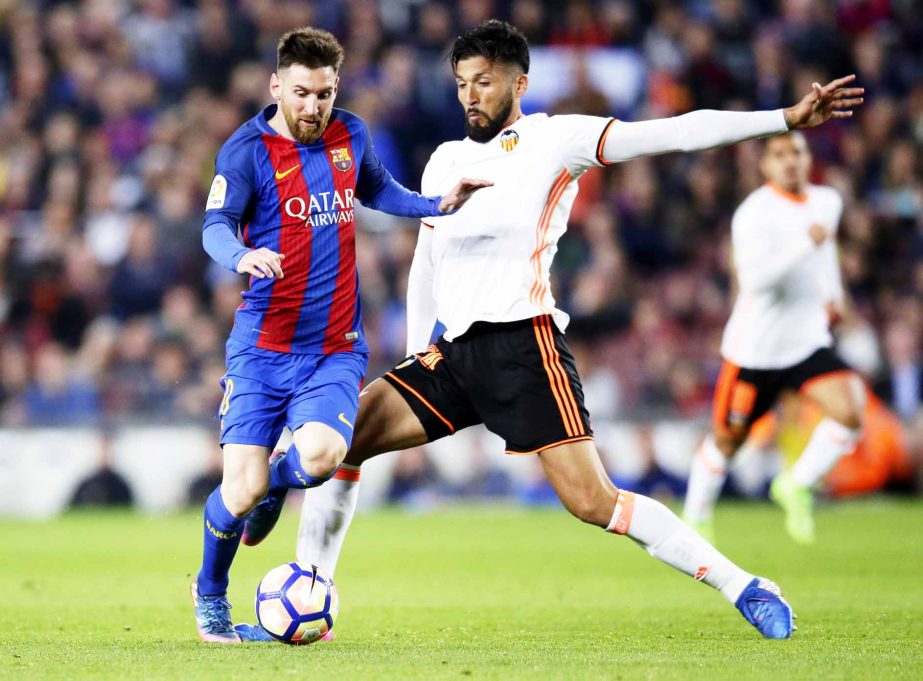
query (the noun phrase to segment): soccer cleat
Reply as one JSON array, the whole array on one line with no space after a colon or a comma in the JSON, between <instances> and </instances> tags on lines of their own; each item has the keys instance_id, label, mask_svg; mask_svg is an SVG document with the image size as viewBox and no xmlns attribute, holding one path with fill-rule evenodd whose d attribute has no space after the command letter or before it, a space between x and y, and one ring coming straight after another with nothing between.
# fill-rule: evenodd
<instances>
[{"instance_id":1,"label":"soccer cleat","mask_svg":"<svg viewBox=\"0 0 923 681\"><path fill-rule=\"evenodd\" d=\"M813 512L813 497L812 490L796 483L790 472L783 472L775 477L770 488L770 498L782 508L785 514L785 526L788 533L794 541L800 544L810 544L814 542L815 536L815 530Z\"/></svg>"},{"instance_id":2,"label":"soccer cleat","mask_svg":"<svg viewBox=\"0 0 923 681\"><path fill-rule=\"evenodd\" d=\"M243 623L235 626L234 629L237 633L243 642L271 642L275 640L267 633L263 627L258 624L249 624Z\"/></svg>"},{"instance_id":3,"label":"soccer cleat","mask_svg":"<svg viewBox=\"0 0 923 681\"><path fill-rule=\"evenodd\" d=\"M778 586L773 582L767 579L758 577L753 579L740 595L736 601L735 605L747 621L755 627L765 638L776 639L785 639L790 638L794 629L794 614L790 606L784 599Z\"/></svg>"},{"instance_id":4,"label":"soccer cleat","mask_svg":"<svg viewBox=\"0 0 923 681\"><path fill-rule=\"evenodd\" d=\"M715 535L714 522L712 518L697 521L686 519L684 516L683 521L709 543L715 546Z\"/></svg>"},{"instance_id":5,"label":"soccer cleat","mask_svg":"<svg viewBox=\"0 0 923 681\"><path fill-rule=\"evenodd\" d=\"M241 542L248 546L255 546L265 539L275 526L281 513L288 490L284 488L276 492L269 492L246 517L241 536ZM270 467L278 465L287 454L283 451L276 451L270 458Z\"/></svg>"},{"instance_id":6,"label":"soccer cleat","mask_svg":"<svg viewBox=\"0 0 923 681\"><path fill-rule=\"evenodd\" d=\"M241 639L233 627L230 612L231 607L225 595L207 596L199 595L197 581L192 581L191 591L198 633L203 641L217 643L241 643Z\"/></svg>"},{"instance_id":7,"label":"soccer cleat","mask_svg":"<svg viewBox=\"0 0 923 681\"><path fill-rule=\"evenodd\" d=\"M275 640L263 627L258 624L251 624L244 623L233 626L243 642L271 642ZM336 639L333 630L329 630L326 634L318 640L321 642L330 642Z\"/></svg>"}]
</instances>

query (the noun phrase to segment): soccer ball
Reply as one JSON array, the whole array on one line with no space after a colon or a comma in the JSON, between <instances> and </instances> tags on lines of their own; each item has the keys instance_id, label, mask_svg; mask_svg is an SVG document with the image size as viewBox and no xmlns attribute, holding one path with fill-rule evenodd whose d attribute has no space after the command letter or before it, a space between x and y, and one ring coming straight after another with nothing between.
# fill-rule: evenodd
<instances>
[{"instance_id":1,"label":"soccer ball","mask_svg":"<svg viewBox=\"0 0 923 681\"><path fill-rule=\"evenodd\" d=\"M284 643L297 644L308 644L320 639L332 628L339 609L338 593L332 579L316 566L290 562L277 567L268 572L257 587L255 604L257 618L260 624L273 638Z\"/></svg>"}]
</instances>

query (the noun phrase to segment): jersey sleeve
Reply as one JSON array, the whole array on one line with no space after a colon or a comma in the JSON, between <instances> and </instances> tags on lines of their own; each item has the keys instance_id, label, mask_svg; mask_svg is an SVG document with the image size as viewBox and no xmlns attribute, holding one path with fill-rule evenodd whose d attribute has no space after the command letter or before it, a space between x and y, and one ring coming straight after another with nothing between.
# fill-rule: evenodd
<instances>
[{"instance_id":1,"label":"jersey sleeve","mask_svg":"<svg viewBox=\"0 0 923 681\"><path fill-rule=\"evenodd\" d=\"M216 157L215 174L207 200L203 226L203 247L213 259L227 269L235 272L238 261L249 249L238 240L238 231L246 216L257 193L256 169L252 157L250 144L227 142Z\"/></svg>"},{"instance_id":2,"label":"jersey sleeve","mask_svg":"<svg viewBox=\"0 0 923 681\"><path fill-rule=\"evenodd\" d=\"M421 180L421 193L424 195L434 195L438 193L439 189L439 182L443 174L443 170L439 160L440 157L438 148L431 156L424 169ZM434 228L436 217L422 217L421 222L429 228Z\"/></svg>"},{"instance_id":3,"label":"jersey sleeve","mask_svg":"<svg viewBox=\"0 0 923 681\"><path fill-rule=\"evenodd\" d=\"M580 173L588 168L609 165L603 158L602 152L606 137L616 119L576 114L551 116L548 120L548 138L551 143L555 144L560 154L562 163L572 175Z\"/></svg>"}]
</instances>

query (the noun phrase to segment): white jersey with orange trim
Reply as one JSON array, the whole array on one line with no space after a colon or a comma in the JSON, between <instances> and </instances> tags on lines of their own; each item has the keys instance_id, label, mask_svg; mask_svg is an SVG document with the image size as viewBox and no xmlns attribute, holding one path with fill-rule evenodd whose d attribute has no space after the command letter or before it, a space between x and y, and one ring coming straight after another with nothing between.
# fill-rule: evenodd
<instances>
[{"instance_id":1,"label":"white jersey with orange trim","mask_svg":"<svg viewBox=\"0 0 923 681\"><path fill-rule=\"evenodd\" d=\"M818 349L832 345L826 303L843 298L843 292L835 240L842 209L842 198L833 188L809 184L803 196L789 193L767 183L749 195L735 212L732 222L732 256L739 288L732 314L725 329L721 349L722 357L739 366L754 369L778 369L792 366L807 358ZM823 226L831 236L817 246L808 235L813 224Z\"/></svg>"},{"instance_id":2,"label":"white jersey with orange trim","mask_svg":"<svg viewBox=\"0 0 923 681\"><path fill-rule=\"evenodd\" d=\"M598 155L610 119L578 115L549 116L541 113L521 117L491 141L481 144L468 139L444 143L435 150L423 174L422 190L445 194L464 176L492 181L495 186L478 192L455 214L428 219L424 222L435 229L432 234L433 294L438 318L446 327L445 337L450 341L463 333L475 321L510 322L550 313L561 331L567 326L568 316L556 307L549 281L550 267L578 190L576 180L590 167L603 165Z\"/></svg>"},{"instance_id":3,"label":"white jersey with orange trim","mask_svg":"<svg viewBox=\"0 0 923 681\"><path fill-rule=\"evenodd\" d=\"M422 188L425 193L444 194L464 177L491 180L494 186L476 192L458 213L425 220L430 229L421 229L408 284L408 355L426 349L436 317L446 326L445 338L451 341L463 333L475 322L510 322L550 313L560 331L565 330L569 317L556 307L549 280L550 267L577 193L577 179L589 168L645 156L680 151L696 151L787 130L782 109L773 111L751 112L697 111L671 118L636 122L617 122L612 119L581 115L550 116L540 113L521 117L491 140L482 144L469 139L444 143L435 150L423 174Z\"/></svg>"}]
</instances>

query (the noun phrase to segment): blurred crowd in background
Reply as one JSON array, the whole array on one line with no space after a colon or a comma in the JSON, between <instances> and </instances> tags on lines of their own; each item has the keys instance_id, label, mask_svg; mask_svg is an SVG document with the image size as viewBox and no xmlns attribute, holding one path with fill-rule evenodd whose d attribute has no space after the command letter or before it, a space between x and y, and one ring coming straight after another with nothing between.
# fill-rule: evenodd
<instances>
[{"instance_id":1,"label":"blurred crowd in background","mask_svg":"<svg viewBox=\"0 0 923 681\"><path fill-rule=\"evenodd\" d=\"M792 104L818 82L855 71L866 90L866 103L852 120L810 131L815 181L835 186L846 200L838 245L853 309L838 329L841 350L910 427L923 428L923 180L923 15L913 0L704 0L672 1L399 0L326 2L297 0L85 0L81 2L0 0L0 426L193 420L214 425L225 341L245 281L211 263L200 245L201 222L215 154L230 133L266 105L278 36L294 26L312 24L332 30L347 49L337 104L366 118L379 156L397 179L414 189L436 144L463 136L463 120L445 54L457 33L490 17L507 18L525 32L534 47L533 95L525 100L526 111L593 114L635 120L676 115L697 108L768 109ZM645 159L587 173L554 266L555 297L574 318L567 335L581 364L591 414L607 419L708 416L721 331L730 311L729 222L736 205L762 182L757 166L759 142L709 152ZM404 292L418 225L368 212L359 213L359 266L367 334L373 352L370 375L378 375L404 354Z\"/></svg>"}]
</instances>

